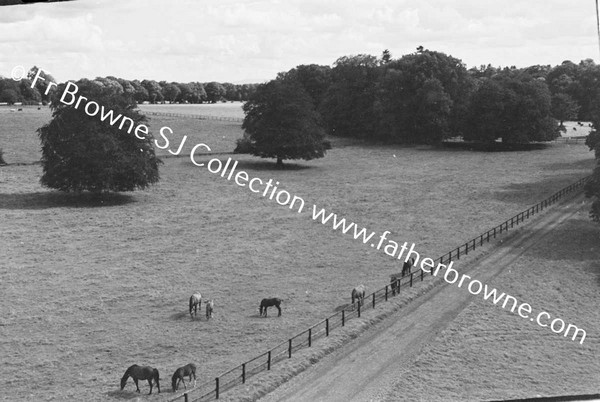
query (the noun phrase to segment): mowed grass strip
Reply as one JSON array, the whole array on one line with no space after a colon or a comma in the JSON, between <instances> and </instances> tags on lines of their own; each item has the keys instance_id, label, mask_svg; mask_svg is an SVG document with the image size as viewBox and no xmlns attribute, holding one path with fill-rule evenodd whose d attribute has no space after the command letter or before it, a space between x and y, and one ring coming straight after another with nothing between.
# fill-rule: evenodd
<instances>
[{"instance_id":1,"label":"mowed grass strip","mask_svg":"<svg viewBox=\"0 0 600 402\"><path fill-rule=\"evenodd\" d=\"M556 144L538 152L484 153L416 147L351 146L330 150L325 158L309 162L288 162L289 169L273 170L274 162L244 155L233 156L250 176L279 181L279 187L306 200L305 212L300 214L192 164L189 157L166 158L161 170L161 182L149 190L111 199L106 206L55 193L40 186L41 165L0 167L0 210L3 218L0 234L0 292L5 296L0 326L0 352L8 363L0 366L0 377L8 380L4 395L9 399L32 394L42 398L104 400L112 396L125 369L133 363L157 366L167 391L169 377L176 368L189 362L197 363L200 381L211 381L214 376L265 351L330 314L350 301L350 289L363 282L371 292L389 282L389 274L399 272L402 266L384 253L310 219L312 203L380 234L389 229L391 240L413 242L422 254L435 258L591 172L594 157L584 145ZM177 135L188 135L189 146L204 141L215 152L231 152L242 128L228 122L154 117L149 124L156 136L161 126L170 126ZM25 161L39 160L39 146L35 132L41 118L19 119L20 154ZM187 311L188 296L197 291L215 300L215 320L191 320ZM282 318L271 310L267 319L257 317L260 299L275 296L284 298ZM16 115L0 114L0 125L15 124ZM5 148L6 137L3 129L0 146ZM212 156L199 156L206 163ZM35 377L35 389L28 386ZM224 162L229 155L218 155Z\"/></svg>"}]
</instances>

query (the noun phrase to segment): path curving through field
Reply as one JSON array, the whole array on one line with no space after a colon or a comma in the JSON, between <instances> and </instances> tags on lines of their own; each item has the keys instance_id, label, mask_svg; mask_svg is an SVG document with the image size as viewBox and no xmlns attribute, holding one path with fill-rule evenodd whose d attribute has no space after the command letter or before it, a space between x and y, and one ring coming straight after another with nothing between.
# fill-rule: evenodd
<instances>
[{"instance_id":1,"label":"path curving through field","mask_svg":"<svg viewBox=\"0 0 600 402\"><path fill-rule=\"evenodd\" d=\"M394 400L401 399L402 380L401 376L431 342L435 342L440 333L476 298L483 295L473 296L465 289L447 283L434 288L387 319L368 330L359 337L320 361L312 367L259 400L266 402L281 401L349 401ZM481 259L465 264L459 269L485 284L507 269L539 242L545 241L552 234L555 228L579 213L587 213L590 205L583 202L583 195L579 195L551 208L528 224L526 231L519 230L503 240L503 246L490 248ZM499 313L499 320L505 319ZM424 395L420 395L425 400L429 399ZM498 291L507 291L499 287ZM550 336L559 336L550 332Z\"/></svg>"}]
</instances>

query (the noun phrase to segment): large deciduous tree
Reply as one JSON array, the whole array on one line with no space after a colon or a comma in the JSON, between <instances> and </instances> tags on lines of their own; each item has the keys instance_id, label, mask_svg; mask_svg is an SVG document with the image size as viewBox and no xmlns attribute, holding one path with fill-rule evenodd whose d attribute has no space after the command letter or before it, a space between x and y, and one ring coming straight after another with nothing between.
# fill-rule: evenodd
<instances>
[{"instance_id":1,"label":"large deciduous tree","mask_svg":"<svg viewBox=\"0 0 600 402\"><path fill-rule=\"evenodd\" d=\"M466 121L463 128L463 136L465 140L484 142L492 142L500 138L506 143L517 143L522 144L537 141L550 141L559 135L557 122L550 116L551 106L551 97L547 86L544 81L533 78L526 73L507 71L489 78L484 78L471 98L471 103Z\"/></svg>"},{"instance_id":2,"label":"large deciduous tree","mask_svg":"<svg viewBox=\"0 0 600 402\"><path fill-rule=\"evenodd\" d=\"M53 119L38 130L42 147L43 174L40 181L45 186L67 192L76 192L89 191L97 194L109 192L131 191L145 188L159 180L158 166L161 162L155 155L151 134L145 132L140 140L133 132L127 133L128 123L120 130L118 115L126 116L134 121L134 128L146 121L146 117L137 110L133 92L125 93L118 81L107 78L93 81L83 80L76 82L79 88L77 95L82 95L104 108L104 113L112 112L112 116L102 121L99 113L94 116L87 115L83 104L76 108L67 105L59 101L60 95L55 95L51 105L53 112ZM61 84L55 93L62 94L66 85ZM117 121L114 125L109 124L110 119Z\"/></svg>"},{"instance_id":3,"label":"large deciduous tree","mask_svg":"<svg viewBox=\"0 0 600 402\"><path fill-rule=\"evenodd\" d=\"M432 51L419 47L417 52L383 64L383 70L380 82L376 106L379 118L378 138L388 141L411 143L436 143L450 136L456 135L462 118L466 111L467 101L474 85L473 80L460 60L440 52Z\"/></svg>"},{"instance_id":4,"label":"large deciduous tree","mask_svg":"<svg viewBox=\"0 0 600 402\"><path fill-rule=\"evenodd\" d=\"M551 106L552 116L560 122L560 126L564 128L563 123L565 120L576 119L578 115L579 107L575 101L566 93L558 93L553 95L551 101Z\"/></svg>"},{"instance_id":5,"label":"large deciduous tree","mask_svg":"<svg viewBox=\"0 0 600 402\"><path fill-rule=\"evenodd\" d=\"M378 60L375 56L361 54L354 56L345 56L338 59L331 70L331 84L323 95L318 110L322 117L328 133L337 136L373 139L378 120L374 107L379 76L380 72Z\"/></svg>"},{"instance_id":6,"label":"large deciduous tree","mask_svg":"<svg viewBox=\"0 0 600 402\"><path fill-rule=\"evenodd\" d=\"M215 103L221 100L221 98L224 98L226 94L226 90L224 86L217 82L210 82L205 84L204 83L204 87L207 101L211 103Z\"/></svg>"},{"instance_id":7,"label":"large deciduous tree","mask_svg":"<svg viewBox=\"0 0 600 402\"><path fill-rule=\"evenodd\" d=\"M40 94L41 98L43 102L49 102L51 97L52 90L47 90L48 86L52 83L56 83L56 80L49 74L42 70L41 72L37 66L34 66L28 71L27 78L29 81L33 82L39 70L39 77L36 81L35 87ZM45 93L48 92L48 94Z\"/></svg>"},{"instance_id":8,"label":"large deciduous tree","mask_svg":"<svg viewBox=\"0 0 600 402\"><path fill-rule=\"evenodd\" d=\"M244 105L245 118L242 127L245 131L245 138L239 141L235 152L248 153L265 158L277 158L277 165L281 166L284 159L300 159L309 160L323 157L329 146L324 140L325 133L320 123L320 117L313 107L312 99L296 80L279 78L258 86L257 90Z\"/></svg>"}]
</instances>

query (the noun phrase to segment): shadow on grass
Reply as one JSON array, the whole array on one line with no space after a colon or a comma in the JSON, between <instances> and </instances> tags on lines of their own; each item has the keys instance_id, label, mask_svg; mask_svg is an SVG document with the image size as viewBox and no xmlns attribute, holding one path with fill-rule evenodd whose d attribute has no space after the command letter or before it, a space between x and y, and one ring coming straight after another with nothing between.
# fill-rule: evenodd
<instances>
[{"instance_id":1,"label":"shadow on grass","mask_svg":"<svg viewBox=\"0 0 600 402\"><path fill-rule=\"evenodd\" d=\"M0 194L0 209L13 210L42 209L66 207L83 208L88 208L118 206L124 205L135 201L133 196L119 193L99 196L87 193L77 195L73 194L57 192L33 192L35 193Z\"/></svg>"},{"instance_id":2,"label":"shadow on grass","mask_svg":"<svg viewBox=\"0 0 600 402\"><path fill-rule=\"evenodd\" d=\"M235 169L234 175L241 170L250 171L296 171L309 169L313 169L316 167L308 165L286 161L285 160L282 166L277 166L276 161L274 160L257 160L244 154L210 155L202 154L204 155L198 155L195 159L196 163L201 163L205 164L202 168L208 169L208 163L213 159L217 159L221 161L222 165L218 172L213 174L221 174L229 157L232 160L227 168L226 175L227 177L236 160L238 163ZM211 166L212 169L216 169L219 166ZM188 159L187 163L191 164Z\"/></svg>"},{"instance_id":3,"label":"shadow on grass","mask_svg":"<svg viewBox=\"0 0 600 402\"><path fill-rule=\"evenodd\" d=\"M551 196L562 189L574 183L585 176L585 172L579 176L575 176L566 172L565 174L557 174L533 183L514 183L496 188L494 191L484 196L509 203L524 204L532 206ZM575 194L575 193L565 195L565 198L568 198ZM515 210L515 214L527 208L521 208L519 211ZM510 219L510 216L505 217Z\"/></svg>"},{"instance_id":4,"label":"shadow on grass","mask_svg":"<svg viewBox=\"0 0 600 402\"><path fill-rule=\"evenodd\" d=\"M570 218L562 224L553 229L553 237L558 240L551 244L545 244L541 247L537 247L529 251L529 255L542 260L559 262L561 264L566 266L571 262L583 263L590 262L589 269L590 273L597 274L600 281L600 265L591 262L596 261L600 259L600 225L592 221L587 215L588 207L582 209L583 214L579 214ZM521 230L525 233L535 235L530 227L525 226Z\"/></svg>"},{"instance_id":5,"label":"shadow on grass","mask_svg":"<svg viewBox=\"0 0 600 402\"><path fill-rule=\"evenodd\" d=\"M539 143L517 144L497 142L489 143L466 142L458 141L455 142L451 141L441 143L441 149L447 148L446 149L450 148L468 150L486 152L504 152L527 151L546 149L549 145L548 143Z\"/></svg>"},{"instance_id":6,"label":"shadow on grass","mask_svg":"<svg viewBox=\"0 0 600 402\"><path fill-rule=\"evenodd\" d=\"M344 304L336 307L334 310L335 312L339 312L345 309L348 309L351 305L349 302L348 304Z\"/></svg>"},{"instance_id":7,"label":"shadow on grass","mask_svg":"<svg viewBox=\"0 0 600 402\"><path fill-rule=\"evenodd\" d=\"M192 321L194 321L195 320L191 317L190 316L189 312L178 312L171 315L170 318L174 320L179 320L186 319L191 322Z\"/></svg>"},{"instance_id":8,"label":"shadow on grass","mask_svg":"<svg viewBox=\"0 0 600 402\"><path fill-rule=\"evenodd\" d=\"M590 160L581 160L570 162L557 162L549 163L544 166L544 169L553 171L557 171L575 169L579 169L588 170L590 175L597 162L593 159L593 155L594 154L590 153Z\"/></svg>"},{"instance_id":9,"label":"shadow on grass","mask_svg":"<svg viewBox=\"0 0 600 402\"><path fill-rule=\"evenodd\" d=\"M149 388L146 380L139 380L140 390L140 394L135 391L122 390L124 391L118 390L110 391L106 393L107 396L115 399L119 399L126 400L135 399L139 400L140 396L148 396ZM153 387L153 391L152 395L156 394L156 387ZM142 384L143 382L146 386L146 390L143 389ZM127 384L131 385L135 388L135 384Z\"/></svg>"},{"instance_id":10,"label":"shadow on grass","mask_svg":"<svg viewBox=\"0 0 600 402\"><path fill-rule=\"evenodd\" d=\"M275 161L268 161L262 160L258 161L248 160L242 160L238 162L236 169L240 169L254 171L264 171L268 170L273 171L295 171L300 170L311 169L311 166L307 165L290 162L286 162L281 166L277 166Z\"/></svg>"}]
</instances>

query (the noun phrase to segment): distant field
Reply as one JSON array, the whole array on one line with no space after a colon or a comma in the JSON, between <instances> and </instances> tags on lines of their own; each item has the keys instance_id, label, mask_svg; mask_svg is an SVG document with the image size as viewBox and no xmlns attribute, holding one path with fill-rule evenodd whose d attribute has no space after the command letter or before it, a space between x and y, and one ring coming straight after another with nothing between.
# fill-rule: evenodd
<instances>
[{"instance_id":1,"label":"distant field","mask_svg":"<svg viewBox=\"0 0 600 402\"><path fill-rule=\"evenodd\" d=\"M581 125L574 121L566 121L563 123L566 129L566 132L561 132L561 137L567 137L586 136L590 133L591 129L591 122L578 122L582 124Z\"/></svg>"},{"instance_id":2,"label":"distant field","mask_svg":"<svg viewBox=\"0 0 600 402\"><path fill-rule=\"evenodd\" d=\"M189 135L183 158L164 158L160 183L147 191L137 192L112 200L110 205L98 206L44 189L39 185L40 165L0 167L0 262L0 294L4 295L0 324L0 377L4 380L3 397L13 400L113 400L135 397L134 393L115 392L124 369L134 363L160 367L164 393L143 399L160 400L170 396L168 379L175 368L188 362L197 362L201 383L263 351L316 322L349 301L349 289L362 282L371 290L383 286L401 266L388 256L311 220L308 212L298 214L190 163L189 151L195 142L206 142L214 152L231 152L242 132L239 125L223 122L153 116L149 124L156 135L161 126L170 126L178 136ZM251 176L280 181L279 187L306 200L377 232L392 231L390 238L415 243L420 253L434 258L591 172L594 163L593 156L584 145L551 144L543 151L485 153L420 147L346 146L332 149L323 160L289 163L290 169L273 170L274 162L236 154L239 166ZM36 129L50 118L46 108L14 113L0 111L0 148L4 148L7 162L32 162L40 159ZM195 290L216 301L214 321L189 320L186 301ZM258 303L262 297L283 296L283 317L258 318Z\"/></svg>"},{"instance_id":3,"label":"distant field","mask_svg":"<svg viewBox=\"0 0 600 402\"><path fill-rule=\"evenodd\" d=\"M242 108L243 102L228 102L226 103L204 104L192 104L188 105L184 104L176 104L172 105L168 104L162 105L154 105L150 104L146 105L139 105L139 108L143 111L169 113L176 113L196 115L205 115L225 117L232 117L243 118L244 114Z\"/></svg>"}]
</instances>

